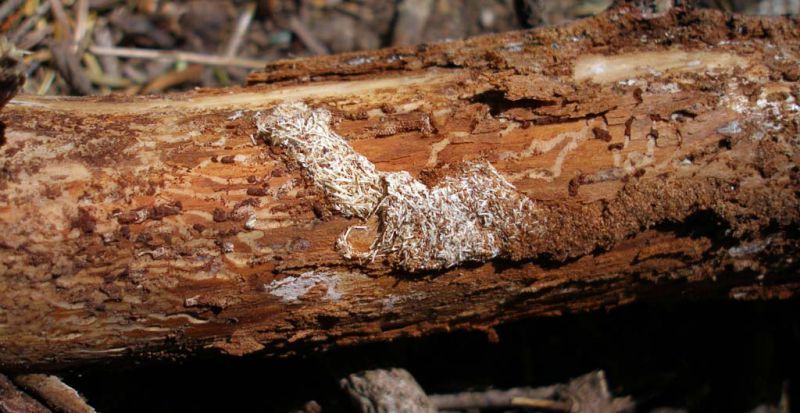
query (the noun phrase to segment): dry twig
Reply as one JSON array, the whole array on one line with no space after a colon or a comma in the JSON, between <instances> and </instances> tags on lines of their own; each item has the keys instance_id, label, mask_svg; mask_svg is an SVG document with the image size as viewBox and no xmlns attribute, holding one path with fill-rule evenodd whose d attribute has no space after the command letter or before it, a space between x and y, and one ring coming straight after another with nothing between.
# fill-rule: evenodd
<instances>
[{"instance_id":1,"label":"dry twig","mask_svg":"<svg viewBox=\"0 0 800 413\"><path fill-rule=\"evenodd\" d=\"M46 403L49 407L58 412L67 413L95 413L94 409L88 405L78 392L55 376L42 374L29 374L17 376L14 380L17 384L35 395Z\"/></svg>"},{"instance_id":2,"label":"dry twig","mask_svg":"<svg viewBox=\"0 0 800 413\"><path fill-rule=\"evenodd\" d=\"M70 87L73 92L84 95L90 95L94 94L94 90L89 79L84 71L81 67L77 56L73 51L74 47L74 43L70 41L63 42L53 42L50 48L53 59L59 72Z\"/></svg>"},{"instance_id":3,"label":"dry twig","mask_svg":"<svg viewBox=\"0 0 800 413\"><path fill-rule=\"evenodd\" d=\"M225 56L229 58L236 56L246 33L252 21L256 8L255 3L250 3L245 7L245 11L240 16L237 22L235 30L228 43L225 50Z\"/></svg>"},{"instance_id":4,"label":"dry twig","mask_svg":"<svg viewBox=\"0 0 800 413\"><path fill-rule=\"evenodd\" d=\"M524 407L553 411L574 412L593 412L614 413L632 411L634 404L628 397L615 398L610 394L603 371L599 370L572 379L569 383L536 388L517 388L506 390L489 390L482 392L466 392L453 394L433 395L428 396L432 403L440 410L495 409L515 407Z\"/></svg>"},{"instance_id":5,"label":"dry twig","mask_svg":"<svg viewBox=\"0 0 800 413\"><path fill-rule=\"evenodd\" d=\"M329 54L327 47L318 40L311 32L302 21L295 16L289 18L289 27L312 53L316 55L324 55Z\"/></svg>"},{"instance_id":6,"label":"dry twig","mask_svg":"<svg viewBox=\"0 0 800 413\"><path fill-rule=\"evenodd\" d=\"M0 7L0 22L4 19L21 5L24 0L6 0Z\"/></svg>"},{"instance_id":7,"label":"dry twig","mask_svg":"<svg viewBox=\"0 0 800 413\"><path fill-rule=\"evenodd\" d=\"M51 411L37 401L18 389L5 375L0 374L0 413L48 413Z\"/></svg>"},{"instance_id":8,"label":"dry twig","mask_svg":"<svg viewBox=\"0 0 800 413\"><path fill-rule=\"evenodd\" d=\"M188 63L195 63L213 66L228 66L243 67L253 69L259 69L264 67L268 63L265 61L243 58L221 56L170 50L146 49L115 47L89 46L89 51L100 56L110 56L158 60L168 62L184 61Z\"/></svg>"},{"instance_id":9,"label":"dry twig","mask_svg":"<svg viewBox=\"0 0 800 413\"><path fill-rule=\"evenodd\" d=\"M8 40L12 43L18 44L22 37L26 34L33 28L37 21L50 11L51 6L51 2L45 2L39 5L39 6L33 14L25 19L14 31L10 32Z\"/></svg>"},{"instance_id":10,"label":"dry twig","mask_svg":"<svg viewBox=\"0 0 800 413\"><path fill-rule=\"evenodd\" d=\"M195 81L199 79L203 72L204 68L202 65L194 64L182 70L178 70L170 71L154 79L143 88L140 92L142 94L158 93L170 87L184 83Z\"/></svg>"}]
</instances>

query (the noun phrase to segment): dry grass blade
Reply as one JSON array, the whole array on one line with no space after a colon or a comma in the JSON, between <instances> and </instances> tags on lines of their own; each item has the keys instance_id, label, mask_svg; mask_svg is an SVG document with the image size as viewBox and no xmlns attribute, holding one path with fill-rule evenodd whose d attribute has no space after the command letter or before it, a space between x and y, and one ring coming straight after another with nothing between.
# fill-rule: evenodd
<instances>
[{"instance_id":1,"label":"dry grass blade","mask_svg":"<svg viewBox=\"0 0 800 413\"><path fill-rule=\"evenodd\" d=\"M289 27L312 53L319 55L325 55L330 53L326 46L319 41L302 21L295 16L289 18Z\"/></svg>"},{"instance_id":2,"label":"dry grass blade","mask_svg":"<svg viewBox=\"0 0 800 413\"><path fill-rule=\"evenodd\" d=\"M53 34L53 26L46 26L31 32L24 36L20 41L16 43L19 49L24 50L30 50L32 49L41 43L47 38Z\"/></svg>"},{"instance_id":3,"label":"dry grass blade","mask_svg":"<svg viewBox=\"0 0 800 413\"><path fill-rule=\"evenodd\" d=\"M77 10L76 15L76 19L75 30L73 39L76 44L81 44L87 32L89 24L88 19L89 21L89 4L88 0L78 0L74 6Z\"/></svg>"},{"instance_id":4,"label":"dry grass blade","mask_svg":"<svg viewBox=\"0 0 800 413\"><path fill-rule=\"evenodd\" d=\"M65 39L73 39L72 28L68 16L67 16L62 3L61 0L50 0L52 11L54 15L60 29L61 29Z\"/></svg>"},{"instance_id":5,"label":"dry grass blade","mask_svg":"<svg viewBox=\"0 0 800 413\"><path fill-rule=\"evenodd\" d=\"M228 42L225 53L225 57L233 57L237 54L245 35L246 34L251 23L256 10L256 6L255 3L250 3L245 7L245 11L240 16L233 34Z\"/></svg>"},{"instance_id":6,"label":"dry grass blade","mask_svg":"<svg viewBox=\"0 0 800 413\"><path fill-rule=\"evenodd\" d=\"M9 35L9 41L17 45L21 38L31 30L39 19L41 19L44 15L50 11L51 3L46 2L39 5L39 6L32 15L28 17L13 31Z\"/></svg>"},{"instance_id":7,"label":"dry grass blade","mask_svg":"<svg viewBox=\"0 0 800 413\"><path fill-rule=\"evenodd\" d=\"M6 0L0 7L0 22L4 19L14 11L21 5L24 0Z\"/></svg>"},{"instance_id":8,"label":"dry grass blade","mask_svg":"<svg viewBox=\"0 0 800 413\"><path fill-rule=\"evenodd\" d=\"M105 75L112 78L116 78L120 77L120 70L118 57L113 56L99 56L99 60ZM104 27L99 27L94 30L94 40L97 45L103 47L113 47L113 39L111 31L107 27L103 26Z\"/></svg>"},{"instance_id":9,"label":"dry grass blade","mask_svg":"<svg viewBox=\"0 0 800 413\"><path fill-rule=\"evenodd\" d=\"M253 69L261 69L268 63L265 61L243 58L229 57L171 50L145 49L114 47L90 46L89 51L99 56L109 56L158 60L169 62L184 61L188 63L194 63L215 66L226 66L241 67Z\"/></svg>"},{"instance_id":10,"label":"dry grass blade","mask_svg":"<svg viewBox=\"0 0 800 413\"><path fill-rule=\"evenodd\" d=\"M173 86L198 80L204 71L204 66L197 64L193 64L182 70L178 70L170 71L162 75L157 77L144 87L139 93L143 94L157 93Z\"/></svg>"},{"instance_id":11,"label":"dry grass blade","mask_svg":"<svg viewBox=\"0 0 800 413\"><path fill-rule=\"evenodd\" d=\"M52 70L47 70L45 73L43 78L36 92L37 95L46 95L53 83L56 77L56 72Z\"/></svg>"},{"instance_id":12,"label":"dry grass blade","mask_svg":"<svg viewBox=\"0 0 800 413\"><path fill-rule=\"evenodd\" d=\"M50 48L53 59L59 72L74 93L85 95L91 95L95 92L88 77L81 67L78 58L72 51L73 42L53 42Z\"/></svg>"}]
</instances>

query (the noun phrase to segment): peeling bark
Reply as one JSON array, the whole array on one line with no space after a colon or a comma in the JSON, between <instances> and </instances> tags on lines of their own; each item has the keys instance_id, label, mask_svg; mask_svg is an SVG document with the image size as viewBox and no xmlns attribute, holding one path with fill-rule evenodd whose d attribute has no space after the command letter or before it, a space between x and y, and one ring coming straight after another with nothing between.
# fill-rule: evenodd
<instances>
[{"instance_id":1,"label":"peeling bark","mask_svg":"<svg viewBox=\"0 0 800 413\"><path fill-rule=\"evenodd\" d=\"M798 204L799 31L797 19L736 17L711 11L675 9L656 15L625 7L563 27L480 37L463 41L279 62L250 77L250 86L155 97L52 98L20 96L0 111L8 142L0 148L0 365L7 368L83 361L145 353L156 357L210 346L231 354L291 352L459 329L485 330L510 319L612 307L638 300L678 300L684 297L785 298L797 292ZM444 265L405 265L394 242L369 254L346 254L335 245L348 228L359 226L346 237L354 251L367 252L386 224L386 190L378 188L376 208L347 214L294 151L257 129L259 116L268 116L280 103L293 101L330 113L331 130L374 167L378 184L405 173L420 199L477 163L492 169L531 210L502 224L515 230L488 231L481 204L462 208L479 235L504 244ZM404 236L421 239L421 223ZM490 203L507 196L500 190L485 200Z\"/></svg>"}]
</instances>

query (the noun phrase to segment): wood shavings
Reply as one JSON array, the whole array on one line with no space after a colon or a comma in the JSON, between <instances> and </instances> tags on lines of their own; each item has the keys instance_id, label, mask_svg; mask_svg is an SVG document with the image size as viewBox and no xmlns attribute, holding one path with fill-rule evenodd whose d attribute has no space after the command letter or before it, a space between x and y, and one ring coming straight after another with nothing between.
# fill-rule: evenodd
<instances>
[{"instance_id":1,"label":"wood shavings","mask_svg":"<svg viewBox=\"0 0 800 413\"><path fill-rule=\"evenodd\" d=\"M257 115L257 128L265 134L268 142L286 150L288 155L300 163L316 186L326 194L334 208L346 216L365 219L375 215L379 222L378 234L367 252L356 252L347 240L353 230L367 230L363 225L350 226L337 240L336 249L347 258L371 261L380 256L385 258L394 265L410 272L451 268L462 263L473 261L482 262L504 254L510 243L519 242L523 235L530 232L536 205L520 193L487 162L467 162L455 175L444 178L437 186L430 188L404 171L388 173L378 172L369 160L354 151L344 138L329 129L330 113L322 109L312 109L302 103L283 103L265 117Z\"/></svg>"},{"instance_id":2,"label":"wood shavings","mask_svg":"<svg viewBox=\"0 0 800 413\"><path fill-rule=\"evenodd\" d=\"M347 217L367 218L382 195L380 177L372 163L363 156L355 152L341 136L330 130L330 113L325 110L312 110L302 103L288 103L277 106L265 119L260 112L256 116L258 130L266 134L268 143L284 148L292 158L300 163L318 188L325 192L332 202L334 208Z\"/></svg>"},{"instance_id":3,"label":"wood shavings","mask_svg":"<svg viewBox=\"0 0 800 413\"><path fill-rule=\"evenodd\" d=\"M433 188L429 188L405 172L383 174L386 185L386 196L376 209L382 229L367 254L351 254L357 258L372 259L380 255L385 256L405 270L413 271L446 269L469 261L486 261L502 254L507 244L520 238L522 234L528 231L528 217L533 214L535 208L532 201L521 195L487 162L465 163L458 174L446 178Z\"/></svg>"}]
</instances>

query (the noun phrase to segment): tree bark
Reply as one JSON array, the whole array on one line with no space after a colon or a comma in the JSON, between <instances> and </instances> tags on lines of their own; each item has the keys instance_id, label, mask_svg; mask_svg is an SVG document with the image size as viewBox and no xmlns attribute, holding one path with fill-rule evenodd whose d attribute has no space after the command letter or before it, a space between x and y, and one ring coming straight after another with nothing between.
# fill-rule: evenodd
<instances>
[{"instance_id":1,"label":"tree bark","mask_svg":"<svg viewBox=\"0 0 800 413\"><path fill-rule=\"evenodd\" d=\"M496 339L491 326L513 319L613 307L636 301L718 297L741 299L790 298L798 289L798 98L799 31L797 19L744 17L703 10L677 9L650 15L625 7L563 27L510 33L436 44L278 62L251 76L247 87L150 97L59 98L18 96L0 112L7 142L0 148L0 363L6 369L86 361L146 353L153 357L214 347L230 354L295 352L459 329L480 329Z\"/></svg>"}]
</instances>

